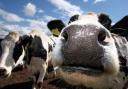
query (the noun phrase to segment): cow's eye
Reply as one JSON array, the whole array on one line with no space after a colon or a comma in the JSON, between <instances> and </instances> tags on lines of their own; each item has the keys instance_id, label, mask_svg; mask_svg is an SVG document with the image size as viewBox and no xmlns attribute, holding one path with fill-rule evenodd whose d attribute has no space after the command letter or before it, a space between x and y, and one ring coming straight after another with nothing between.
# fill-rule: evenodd
<instances>
[{"instance_id":1,"label":"cow's eye","mask_svg":"<svg viewBox=\"0 0 128 89\"><path fill-rule=\"evenodd\" d=\"M64 31L62 36L64 37L65 41L69 40L68 39L68 35L66 31Z\"/></svg>"}]
</instances>

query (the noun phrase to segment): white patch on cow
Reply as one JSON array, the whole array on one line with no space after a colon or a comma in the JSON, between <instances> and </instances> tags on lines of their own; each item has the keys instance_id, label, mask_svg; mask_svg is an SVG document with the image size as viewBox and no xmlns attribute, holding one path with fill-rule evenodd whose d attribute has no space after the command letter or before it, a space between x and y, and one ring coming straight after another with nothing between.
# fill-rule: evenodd
<instances>
[{"instance_id":1,"label":"white patch on cow","mask_svg":"<svg viewBox=\"0 0 128 89\"><path fill-rule=\"evenodd\" d=\"M5 40L2 40L1 44L2 52L0 60L0 67L4 68L5 70L6 68L6 74L9 75L11 74L11 72L15 65L15 62L12 55L13 55L13 50L15 45L15 41L16 43L19 39L19 33L14 31L10 32L9 33L4 39Z\"/></svg>"},{"instance_id":2,"label":"white patch on cow","mask_svg":"<svg viewBox=\"0 0 128 89\"><path fill-rule=\"evenodd\" d=\"M43 80L46 73L46 70L48 66L46 61L38 57L33 57L31 58L30 67L29 65L30 71L33 73L31 74L38 73L39 73L39 77L37 81L37 83L42 82L43 84Z\"/></svg>"},{"instance_id":3,"label":"white patch on cow","mask_svg":"<svg viewBox=\"0 0 128 89\"><path fill-rule=\"evenodd\" d=\"M64 40L64 38L62 37L58 37L58 39L56 39L56 45L53 49L52 56L52 61L53 65L55 68L55 70L59 68L57 66L61 65L63 60L62 53L61 52L61 48L63 44L62 45L62 40Z\"/></svg>"},{"instance_id":4,"label":"white patch on cow","mask_svg":"<svg viewBox=\"0 0 128 89\"><path fill-rule=\"evenodd\" d=\"M114 40L112 39L110 39L108 45L104 46L102 46L104 49L104 59L106 59L102 61L102 62L104 66L105 71L111 74L118 74L119 70L119 62L118 55L116 47L114 43Z\"/></svg>"},{"instance_id":5,"label":"white patch on cow","mask_svg":"<svg viewBox=\"0 0 128 89\"><path fill-rule=\"evenodd\" d=\"M94 25L98 27L103 27L98 21L98 16L96 14L92 13L92 14L83 15L79 16L78 20L73 22L67 26L67 27L71 25L82 25L80 26L90 24Z\"/></svg>"},{"instance_id":6,"label":"white patch on cow","mask_svg":"<svg viewBox=\"0 0 128 89\"><path fill-rule=\"evenodd\" d=\"M3 53L1 56L1 61L0 59L1 63L0 61L0 67L4 65L5 65L7 57L8 57L9 53L9 48L6 47L4 51L5 52L1 52ZM3 51L3 50L2 49L2 51Z\"/></svg>"}]
</instances>

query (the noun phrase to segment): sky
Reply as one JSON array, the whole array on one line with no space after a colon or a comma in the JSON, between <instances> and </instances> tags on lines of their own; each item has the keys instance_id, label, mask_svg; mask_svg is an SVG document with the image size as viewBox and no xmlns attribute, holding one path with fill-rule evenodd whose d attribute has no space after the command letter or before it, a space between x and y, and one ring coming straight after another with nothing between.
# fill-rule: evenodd
<instances>
[{"instance_id":1,"label":"sky","mask_svg":"<svg viewBox=\"0 0 128 89\"><path fill-rule=\"evenodd\" d=\"M116 23L118 21L126 15L128 15L128 0L0 0L0 36L5 35L11 30L17 30L21 33L27 33L31 31L32 29L36 29L41 30L47 33L48 34L50 34L50 32L47 27L47 22L48 22L55 19L59 19L63 20L64 23L67 24L69 19L72 15L79 14L84 14L88 12L105 13L109 15L112 20L112 23ZM6 34L3 34L4 33Z\"/></svg>"}]
</instances>

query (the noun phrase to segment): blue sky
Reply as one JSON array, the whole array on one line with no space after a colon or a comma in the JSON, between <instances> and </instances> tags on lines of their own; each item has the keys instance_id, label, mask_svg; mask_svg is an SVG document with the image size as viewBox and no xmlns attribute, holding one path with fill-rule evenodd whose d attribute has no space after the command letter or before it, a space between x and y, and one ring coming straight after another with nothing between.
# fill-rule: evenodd
<instances>
[{"instance_id":1,"label":"blue sky","mask_svg":"<svg viewBox=\"0 0 128 89\"><path fill-rule=\"evenodd\" d=\"M0 0L0 30L6 31L7 30L17 30L23 33L26 32L28 32L33 29L37 29L42 30L48 33L49 33L46 26L47 22L54 19L61 19L66 23L67 23L70 17L75 14L83 14L89 12L103 13L107 13L109 15L113 22L114 23L121 19L123 16L128 15L128 0Z\"/></svg>"}]
</instances>

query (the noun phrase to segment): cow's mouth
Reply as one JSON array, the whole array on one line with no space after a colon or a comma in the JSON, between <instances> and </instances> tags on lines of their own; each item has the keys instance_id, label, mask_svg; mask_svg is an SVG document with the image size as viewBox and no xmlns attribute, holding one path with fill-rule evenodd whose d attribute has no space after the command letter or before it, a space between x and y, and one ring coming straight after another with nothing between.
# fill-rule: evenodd
<instances>
[{"instance_id":1,"label":"cow's mouth","mask_svg":"<svg viewBox=\"0 0 128 89\"><path fill-rule=\"evenodd\" d=\"M100 67L84 66L80 65L70 65L66 66L61 66L61 69L63 72L74 73L84 74L92 76L99 76L104 73L104 68L102 66Z\"/></svg>"}]
</instances>

